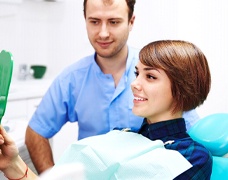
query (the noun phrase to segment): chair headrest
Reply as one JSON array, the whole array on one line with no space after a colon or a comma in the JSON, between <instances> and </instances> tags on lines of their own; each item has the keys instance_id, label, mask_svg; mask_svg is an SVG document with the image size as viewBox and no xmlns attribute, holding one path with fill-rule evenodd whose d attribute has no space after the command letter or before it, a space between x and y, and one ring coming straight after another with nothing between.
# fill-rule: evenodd
<instances>
[{"instance_id":1,"label":"chair headrest","mask_svg":"<svg viewBox=\"0 0 228 180\"><path fill-rule=\"evenodd\" d=\"M228 153L228 129L227 131L228 125L228 113L219 113L215 114L212 114L205 117L196 122L188 132L191 137L196 141L204 145L211 152L213 156L223 156Z\"/></svg>"}]
</instances>

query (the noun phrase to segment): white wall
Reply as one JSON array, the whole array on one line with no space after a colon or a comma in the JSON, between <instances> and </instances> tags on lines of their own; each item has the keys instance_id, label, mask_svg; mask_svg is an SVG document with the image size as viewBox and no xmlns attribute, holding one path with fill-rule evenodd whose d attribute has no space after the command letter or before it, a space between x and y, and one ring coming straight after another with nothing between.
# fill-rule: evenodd
<instances>
[{"instance_id":1,"label":"white wall","mask_svg":"<svg viewBox=\"0 0 228 180\"><path fill-rule=\"evenodd\" d=\"M14 72L17 73L19 64L23 63L30 64L43 64L48 65L48 74L55 75L66 66L88 53L88 52L91 47L87 39L82 11L82 0L65 0L58 2L46 2L42 0L25 0L19 4L11 4L12 8L8 8L8 15L5 11L5 15L0 16L0 48L9 50L14 54L15 67ZM1 7L5 7L10 5L10 3L2 3L0 6L0 15L1 15Z\"/></svg>"},{"instance_id":2,"label":"white wall","mask_svg":"<svg viewBox=\"0 0 228 180\"><path fill-rule=\"evenodd\" d=\"M226 0L220 0L216 1L212 0L200 0L202 1L194 0L178 0L178 38L188 40L195 43L205 54L208 60L209 64L211 70L212 82L211 90L207 99L203 106L199 107L197 111L201 116L205 116L212 113L223 112L228 112L228 94L226 93L228 90L228 49L228 19L227 21L228 13L228 5Z\"/></svg>"},{"instance_id":3,"label":"white wall","mask_svg":"<svg viewBox=\"0 0 228 180\"><path fill-rule=\"evenodd\" d=\"M228 77L227 65L228 53L228 21L224 19L228 17L228 7L225 0L220 0L216 1L212 0L137 0L135 9L136 17L135 25L130 35L129 42L130 45L140 48L144 45L154 40L163 39L181 39L191 41L201 48L208 58L212 76L212 88L208 98L204 105L197 110L200 116L204 116L211 113L222 112L228 112L228 96L226 92L228 89L228 80L225 78ZM14 73L15 79L17 75L18 65L22 63L31 64L44 64L48 66L48 76L56 76L63 68L84 56L93 52L93 50L87 38L83 16L82 7L83 0L62 0L58 2L46 2L42 0L25 0L20 3L16 4L4 3L0 3L0 50L5 49L13 52L15 64Z\"/></svg>"}]
</instances>

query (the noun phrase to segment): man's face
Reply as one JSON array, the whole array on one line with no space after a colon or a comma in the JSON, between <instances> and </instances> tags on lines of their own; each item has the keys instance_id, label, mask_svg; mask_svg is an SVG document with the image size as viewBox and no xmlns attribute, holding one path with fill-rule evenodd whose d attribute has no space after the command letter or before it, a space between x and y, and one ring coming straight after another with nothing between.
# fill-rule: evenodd
<instances>
[{"instance_id":1,"label":"man's face","mask_svg":"<svg viewBox=\"0 0 228 180\"><path fill-rule=\"evenodd\" d=\"M103 0L88 0L86 7L86 26L89 40L92 45L97 53L97 55L103 58L108 58L113 57L119 53L126 45L129 33L131 31L134 21L134 15L130 21L128 21L128 8L125 0L114 0L113 3L105 4L104 5Z\"/></svg>"}]
</instances>

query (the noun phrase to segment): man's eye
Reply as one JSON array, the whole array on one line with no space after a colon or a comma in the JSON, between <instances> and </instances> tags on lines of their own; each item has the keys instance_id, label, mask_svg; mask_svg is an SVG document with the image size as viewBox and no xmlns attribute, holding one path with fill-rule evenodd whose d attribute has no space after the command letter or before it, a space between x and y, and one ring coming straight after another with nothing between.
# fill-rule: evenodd
<instances>
[{"instance_id":1,"label":"man's eye","mask_svg":"<svg viewBox=\"0 0 228 180\"><path fill-rule=\"evenodd\" d=\"M136 77L140 74L139 73L135 71L134 73Z\"/></svg>"},{"instance_id":2,"label":"man's eye","mask_svg":"<svg viewBox=\"0 0 228 180\"><path fill-rule=\"evenodd\" d=\"M92 20L94 21L90 21L90 23L94 24L98 24L98 21Z\"/></svg>"},{"instance_id":3,"label":"man's eye","mask_svg":"<svg viewBox=\"0 0 228 180\"><path fill-rule=\"evenodd\" d=\"M119 23L117 22L119 21L110 21L110 24L114 25Z\"/></svg>"}]
</instances>

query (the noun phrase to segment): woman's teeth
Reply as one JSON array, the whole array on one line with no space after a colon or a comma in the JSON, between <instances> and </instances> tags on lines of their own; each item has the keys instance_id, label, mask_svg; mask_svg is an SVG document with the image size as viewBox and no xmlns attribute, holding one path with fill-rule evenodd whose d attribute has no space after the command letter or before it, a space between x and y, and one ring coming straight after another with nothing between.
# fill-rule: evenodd
<instances>
[{"instance_id":1,"label":"woman's teeth","mask_svg":"<svg viewBox=\"0 0 228 180\"><path fill-rule=\"evenodd\" d=\"M134 100L141 101L145 101L147 99L144 98L134 97Z\"/></svg>"}]
</instances>

